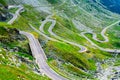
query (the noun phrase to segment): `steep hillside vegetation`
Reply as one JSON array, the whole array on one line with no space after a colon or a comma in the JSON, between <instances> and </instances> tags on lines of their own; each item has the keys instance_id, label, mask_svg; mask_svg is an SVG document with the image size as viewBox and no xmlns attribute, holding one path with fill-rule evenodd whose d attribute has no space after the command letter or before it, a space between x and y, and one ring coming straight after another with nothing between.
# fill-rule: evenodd
<instances>
[{"instance_id":1,"label":"steep hillside vegetation","mask_svg":"<svg viewBox=\"0 0 120 80\"><path fill-rule=\"evenodd\" d=\"M28 42L24 40L25 39L21 37L16 29L6 29L2 27L0 27L0 74L3 74L0 76L0 80L7 80L5 79L9 80L13 79L18 80L22 79L29 80L33 79L38 80L44 79L45 80L50 80L46 77L44 77L40 75L36 74L36 73L38 69L36 65L33 61L33 58L30 53L31 53L28 46Z\"/></svg>"},{"instance_id":2,"label":"steep hillside vegetation","mask_svg":"<svg viewBox=\"0 0 120 80\"><path fill-rule=\"evenodd\" d=\"M2 32L0 37L1 43L1 51L8 50L6 52L12 53L11 52L11 50L13 54L29 58L29 60L33 62L34 64L34 59L31 55L31 53L28 45L28 41L23 38L24 37L20 35L18 30L20 30L32 33L37 38L38 38L44 50L47 57L47 62L52 69L62 76L71 80L88 80L86 79L95 80L100 80L100 75L105 74L105 76L107 76L111 79L114 78L113 74L112 75L110 70L112 70L110 66L119 68L120 64L119 56L116 49L120 49L119 42L120 38L118 36L120 35L119 32L120 26L118 20L120 19L120 15L112 12L110 11L109 10L103 2L99 0L4 0L10 5L16 4L18 5L20 4L24 6L25 10L24 12L20 13L20 15L12 25L6 25L2 23L5 27L6 28L1 27L0 32ZM17 66L10 67L12 66L8 66L11 72L12 72L11 68L15 68L15 73L16 72L20 71L20 78L23 74L24 75L25 79L29 79L30 78L28 77L33 75L31 74L26 77L25 77L26 73L25 74L20 66L20 70L15 67ZM104 42L105 39L103 35L100 34L103 29L110 26L110 27L107 32L106 30L105 36L106 34L109 40L108 42ZM109 52L103 49L109 49L109 48L114 50L113 52ZM95 40L93 37L95 33L98 40ZM6 66L2 65L1 64L1 68L7 68ZM9 11L14 12L17 10L15 9L12 10ZM43 79L45 77L41 76L43 78L35 78L38 79ZM113 73L117 72L117 70L113 70ZM105 70L109 73L104 74ZM83 32L87 34L82 35ZM84 38L85 35L88 39ZM54 41L53 39L57 40L59 41ZM77 46L82 46L82 48L81 48ZM84 52L80 52L81 49ZM46 76L45 79L49 79ZM41 27L42 25L43 29L39 27ZM31 65L27 65L28 67ZM114 25L112 24L117 23ZM8 72L7 69L6 72ZM110 1L112 0L107 0ZM5 42L8 41L7 43ZM16 51L17 48L17 53ZM5 58L3 61L4 62ZM34 68L29 68L32 69ZM17 75L12 75L15 76ZM33 78L35 77L30 77ZM6 48L7 45L7 49Z\"/></svg>"},{"instance_id":3,"label":"steep hillside vegetation","mask_svg":"<svg viewBox=\"0 0 120 80\"><path fill-rule=\"evenodd\" d=\"M41 75L38 69L39 69L37 65L35 64L34 59L32 56L29 46L28 42L24 37L20 35L18 29L16 29L17 27L18 26L14 27L12 26L7 24L8 18L5 16L3 15L9 15L10 12L5 13L7 9L7 11L12 11L12 10L9 10L8 9L5 2L1 0L0 5L1 5L0 8L1 9L0 14L0 22L1 20L0 25L0 74L3 74L0 76L0 80L29 80L33 79L38 80L51 80L48 77L44 76ZM14 11L14 9L13 9L13 13L14 12L16 12L16 8L15 11Z\"/></svg>"},{"instance_id":4,"label":"steep hillside vegetation","mask_svg":"<svg viewBox=\"0 0 120 80\"><path fill-rule=\"evenodd\" d=\"M7 3L3 0L0 1L0 2L3 6L7 6Z\"/></svg>"}]
</instances>

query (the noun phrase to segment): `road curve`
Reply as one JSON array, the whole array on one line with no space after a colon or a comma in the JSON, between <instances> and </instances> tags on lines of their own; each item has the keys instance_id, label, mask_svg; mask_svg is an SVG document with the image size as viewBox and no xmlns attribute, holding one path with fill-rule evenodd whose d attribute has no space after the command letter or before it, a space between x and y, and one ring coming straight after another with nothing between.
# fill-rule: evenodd
<instances>
[{"instance_id":1,"label":"road curve","mask_svg":"<svg viewBox=\"0 0 120 80\"><path fill-rule=\"evenodd\" d=\"M76 46L80 48L79 52L83 52L87 51L87 48L83 46L73 42L71 42L67 40L63 39L57 35L52 31L56 23L56 21L54 20L52 20L52 25L49 27L48 32L52 35L58 39L70 44Z\"/></svg>"},{"instance_id":2,"label":"road curve","mask_svg":"<svg viewBox=\"0 0 120 80\"><path fill-rule=\"evenodd\" d=\"M102 47L101 47L96 44L91 40L87 37L84 35L88 33L93 35L92 38L97 41L101 43L108 42L109 42L109 40L108 36L105 35L106 32L108 28L109 28L119 23L120 21L120 20L118 21L117 21L114 23L106 27L101 31L101 36L106 40L103 41L98 39L96 34L94 33L92 32L94 31L90 31L82 32L81 33L80 37L82 34L83 37L93 45L99 49L103 51L110 52L116 52L120 53L120 50L115 49L111 49L107 48L106 49ZM84 26L85 26L85 25L84 24ZM78 29L78 28L77 27L77 29Z\"/></svg>"},{"instance_id":3,"label":"road curve","mask_svg":"<svg viewBox=\"0 0 120 80\"><path fill-rule=\"evenodd\" d=\"M72 45L76 46L80 48L79 52L83 52L87 51L87 48L83 46L73 42L71 42L60 37L54 33L52 31L56 23L56 20L51 19L49 18L53 15L49 15L46 19L46 21L45 19L39 28L40 31L44 33L44 29L43 29L45 24L48 22L52 22L52 23L49 28L48 31L49 33L58 39L66 43L68 43Z\"/></svg>"},{"instance_id":4,"label":"road curve","mask_svg":"<svg viewBox=\"0 0 120 80\"><path fill-rule=\"evenodd\" d=\"M20 31L20 34L24 35L29 39L29 43L32 53L32 54L35 58L36 59L36 63L37 63L40 69L40 71L46 75L53 80L68 80L59 75L50 68L46 62L46 58L47 59L43 50L38 40L31 34L26 32Z\"/></svg>"},{"instance_id":5,"label":"road curve","mask_svg":"<svg viewBox=\"0 0 120 80\"><path fill-rule=\"evenodd\" d=\"M46 39L57 42L61 42L57 40L46 35L38 30L33 26L30 24L28 25L35 31L46 38Z\"/></svg>"},{"instance_id":6,"label":"road curve","mask_svg":"<svg viewBox=\"0 0 120 80\"><path fill-rule=\"evenodd\" d=\"M16 8L14 7L19 8L15 13L16 14L12 14L13 18L9 21L6 23L10 24L14 24L12 23L18 18L19 14L19 13L25 8L21 5L17 6L9 6L9 10L11 8Z\"/></svg>"},{"instance_id":7,"label":"road curve","mask_svg":"<svg viewBox=\"0 0 120 80\"><path fill-rule=\"evenodd\" d=\"M108 28L109 28L119 23L120 21L120 20L106 27L102 30L101 35L104 37L105 41L103 42L108 42L109 40L107 36L105 34Z\"/></svg>"},{"instance_id":8,"label":"road curve","mask_svg":"<svg viewBox=\"0 0 120 80\"><path fill-rule=\"evenodd\" d=\"M36 63L37 63L39 67L41 72L46 75L53 80L68 80L59 75L50 68L46 62L47 58L38 40L36 39L35 38L32 34L22 31L20 31L20 34L24 35L29 39L29 43L32 53L32 54L35 58L36 59ZM13 18L7 23L10 24L11 24L18 18L19 14L24 8L23 6L10 6L9 9L11 8L18 7L20 8L14 13L16 14L13 14ZM50 37L45 36L48 38Z\"/></svg>"},{"instance_id":9,"label":"road curve","mask_svg":"<svg viewBox=\"0 0 120 80\"><path fill-rule=\"evenodd\" d=\"M83 46L76 43L65 40L58 36L54 33L53 34L52 30L54 27L56 23L56 21L51 19L50 19L52 15L50 15L46 18L45 22L44 20L43 22L39 29L40 29L40 31L36 30L30 23L30 27L34 29L34 30L48 39L54 41L61 42L57 40L49 37L42 33L43 31L44 32L43 28L46 23L50 21L52 22L52 23L48 30L50 34L61 40L65 42L76 46L80 48L81 50L78 52L84 52L88 49L87 48ZM109 40L107 36L105 34L106 30L112 26L120 22L120 20L108 26L102 30L101 35L104 37L105 41L102 41L97 39L97 35L94 33L90 33L92 34L93 34L93 39L102 43L103 42L108 42ZM101 50L109 52L117 52L115 51L120 52L120 50L112 49L105 49L92 42L89 38L87 38L84 34L88 33L90 32L82 32L81 35L85 38L92 44ZM19 14L24 8L24 7L20 5L18 6L9 6L9 10L11 8L18 7L19 8L15 13L14 15L13 13L13 18L7 23L10 24L11 24L18 18ZM42 32L40 32L41 30Z\"/></svg>"},{"instance_id":10,"label":"road curve","mask_svg":"<svg viewBox=\"0 0 120 80\"><path fill-rule=\"evenodd\" d=\"M100 40L97 38L97 34L95 33L91 30L90 29L86 31L83 32L85 32L93 35L92 38L98 42L102 43L109 42L109 40L108 36L105 35L106 32L108 28L109 28L119 23L120 21L119 19L118 21L114 22L114 23L106 27L102 30L100 34L104 39L105 40ZM75 23L73 19L73 23L75 24L76 28L76 29L80 30L78 26L77 28L78 24ZM83 27L88 28L86 26L82 24ZM80 26L81 26L81 25L80 24Z\"/></svg>"},{"instance_id":11,"label":"road curve","mask_svg":"<svg viewBox=\"0 0 120 80\"><path fill-rule=\"evenodd\" d=\"M119 23L120 21L120 20L106 27L101 31L101 35L104 39L104 41L97 39L97 35L96 34L92 32L87 32L93 35L93 39L97 41L102 43L107 42L109 42L109 39L105 34L108 28L109 28Z\"/></svg>"},{"instance_id":12,"label":"road curve","mask_svg":"<svg viewBox=\"0 0 120 80\"><path fill-rule=\"evenodd\" d=\"M103 41L97 39L97 35L95 33L91 32L82 32L81 35L88 41L93 45L97 47L99 49L103 51L110 52L115 52L120 53L120 50L114 49L110 49L106 48L108 49L103 48L92 42L92 40L91 40L87 37L84 35L87 33L93 34L93 39L99 42L103 43L104 42L108 42L109 40L107 36L105 34L108 28L109 28L119 23L120 21L120 20L106 27L101 31L101 35L103 36L105 40Z\"/></svg>"},{"instance_id":13,"label":"road curve","mask_svg":"<svg viewBox=\"0 0 120 80\"><path fill-rule=\"evenodd\" d=\"M120 53L120 50L115 49L111 49L107 48L106 49L99 46L93 42L91 41L93 40L91 40L87 37L84 35L89 32L82 32L81 35L88 41L93 45L99 49L103 51L110 52L115 52Z\"/></svg>"}]
</instances>

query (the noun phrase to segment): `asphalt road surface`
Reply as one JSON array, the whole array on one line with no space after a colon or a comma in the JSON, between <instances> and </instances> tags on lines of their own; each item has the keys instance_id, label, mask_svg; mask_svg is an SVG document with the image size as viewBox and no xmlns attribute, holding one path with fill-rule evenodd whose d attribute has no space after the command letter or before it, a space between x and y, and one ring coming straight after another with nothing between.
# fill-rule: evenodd
<instances>
[{"instance_id":1,"label":"asphalt road surface","mask_svg":"<svg viewBox=\"0 0 120 80\"><path fill-rule=\"evenodd\" d=\"M47 59L43 50L38 40L31 34L26 32L20 31L20 34L22 34L26 36L29 40L29 44L32 52L32 54L35 58L36 59L36 63L37 63L39 67L41 72L46 75L53 80L66 80L66 79L59 75L54 71L50 68L46 62L46 58Z\"/></svg>"},{"instance_id":2,"label":"asphalt road surface","mask_svg":"<svg viewBox=\"0 0 120 80\"><path fill-rule=\"evenodd\" d=\"M11 8L20 8L14 13L16 14L11 13L13 17L9 22L8 20L8 24L12 24L18 17L20 12L22 12L24 9L25 8L21 5L17 6L9 6L9 10Z\"/></svg>"}]
</instances>

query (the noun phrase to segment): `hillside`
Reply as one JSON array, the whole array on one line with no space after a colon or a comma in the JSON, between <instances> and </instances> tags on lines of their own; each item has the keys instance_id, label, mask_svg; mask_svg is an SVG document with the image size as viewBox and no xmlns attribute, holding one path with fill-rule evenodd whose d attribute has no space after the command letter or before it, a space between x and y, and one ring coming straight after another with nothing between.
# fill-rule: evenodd
<instances>
[{"instance_id":1,"label":"hillside","mask_svg":"<svg viewBox=\"0 0 120 80\"><path fill-rule=\"evenodd\" d=\"M106 1L104 0L100 0L101 3L105 6L106 6L107 9L113 12L120 14L120 7L119 9L120 5L119 2L120 4L120 0L110 0Z\"/></svg>"},{"instance_id":2,"label":"hillside","mask_svg":"<svg viewBox=\"0 0 120 80\"><path fill-rule=\"evenodd\" d=\"M1 63L0 68L3 69L7 68L7 70L0 71L0 73L4 73L4 77L0 77L2 79L7 76L7 80L13 79L17 79L17 77L24 78L27 80L35 79L33 80L48 80L48 77L54 80L59 78L71 80L101 80L118 79L120 78L119 74L120 70L120 55L117 53L120 53L120 25L119 4L119 0L107 0L109 1L101 0L3 0L6 2L1 2L3 11L6 5L11 6L9 5L14 5L13 8L7 9L8 13L13 14L4 21L0 22L0 50L0 56L2 57L0 61ZM9 69L13 77L5 75L6 72L7 74ZM23 32L21 35L21 30ZM11 69L14 68L14 70Z\"/></svg>"}]
</instances>

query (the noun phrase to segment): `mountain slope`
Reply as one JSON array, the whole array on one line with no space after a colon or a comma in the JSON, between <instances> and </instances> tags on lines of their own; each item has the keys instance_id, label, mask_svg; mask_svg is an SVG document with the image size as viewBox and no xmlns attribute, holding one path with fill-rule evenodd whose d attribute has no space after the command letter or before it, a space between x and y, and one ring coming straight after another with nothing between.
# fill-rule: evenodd
<instances>
[{"instance_id":1,"label":"mountain slope","mask_svg":"<svg viewBox=\"0 0 120 80\"><path fill-rule=\"evenodd\" d=\"M114 70L115 66L119 68L120 64L119 63L119 58L120 56L116 53L120 51L119 48L120 48L119 44L120 38L118 37L119 35L119 23L120 15L112 12L99 0L6 0L9 5L23 5L25 9L25 11L21 13L20 14L13 24L9 25L5 27L15 28L19 30L28 32L34 35L40 41L41 45L44 50L47 57L47 62L52 69L62 76L71 80L89 79L92 80L96 79L100 79L100 74L104 78L105 76L105 79L109 76L111 79L114 78L113 74L116 75L114 76L118 75L113 73L120 72L116 70ZM23 52L19 51L18 50L18 54L22 55L25 53L30 54L29 50L28 43L29 42L24 39L23 38L22 42L18 43L17 46L24 46L22 50L26 49L25 50L25 52ZM109 52L109 49L112 50L113 53ZM108 69L107 73L103 73ZM16 44L11 45L16 47ZM106 75L103 76L102 73ZM20 52L23 53L21 54L19 52ZM112 66L112 69L111 68L110 66ZM111 71L110 70L113 70L113 72ZM13 12L15 12L14 9Z\"/></svg>"}]
</instances>

